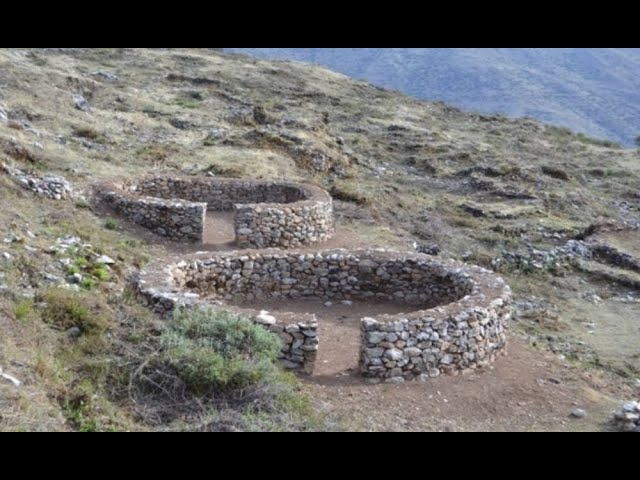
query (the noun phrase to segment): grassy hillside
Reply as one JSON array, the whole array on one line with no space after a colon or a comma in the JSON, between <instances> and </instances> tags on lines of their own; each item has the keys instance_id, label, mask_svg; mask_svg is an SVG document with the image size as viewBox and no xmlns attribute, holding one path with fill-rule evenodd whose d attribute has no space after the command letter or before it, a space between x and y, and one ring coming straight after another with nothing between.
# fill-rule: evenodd
<instances>
[{"instance_id":1,"label":"grassy hillside","mask_svg":"<svg viewBox=\"0 0 640 480\"><path fill-rule=\"evenodd\" d=\"M527 116L573 129L594 136L630 145L639 133L637 126L640 119L640 104L638 76L640 65L640 51L636 49L473 49L431 49L399 48L393 49L257 48L231 49L269 58L279 58L316 63L384 87L396 89L419 98L445 101L460 107L486 112L497 112L513 116Z\"/></svg>"},{"instance_id":2,"label":"grassy hillside","mask_svg":"<svg viewBox=\"0 0 640 480\"><path fill-rule=\"evenodd\" d=\"M306 383L301 387L328 418L324 424L290 396L266 413L241 410L242 420L215 404L197 415L191 410L149 410L133 386L137 371L161 349L166 324L138 304L126 288L126 276L152 259L177 254L181 247L149 237L91 204L90 186L101 178L155 173L214 174L222 176L301 180L329 189L335 198L340 227L355 244L411 249L414 243L440 245L443 256L466 260L500 270L513 286L519 307L511 336L529 352L548 352L570 379L565 381L600 412L585 428L594 429L612 405L638 393L640 372L637 272L601 262L541 267L504 261L509 255L551 251L582 235L593 223L616 225L595 237L635 256L639 210L640 158L637 151L613 148L589 137L529 120L466 113L445 104L419 101L321 68L286 62L263 61L206 50L58 49L2 49L0 57L0 161L26 171L64 175L74 185L75 197L61 201L37 198L0 173L0 331L0 368L24 382L20 389L0 380L0 430L224 429L230 422L245 429L310 428L391 429L400 424L384 408L342 411L335 392ZM542 425L507 419L456 427L472 429L570 429L555 416ZM75 293L55 286L77 271L88 281ZM59 254L53 246L66 236L78 236L81 245ZM102 254L116 262L103 272L94 261ZM82 95L89 104L87 112L76 108L73 95ZM433 421L415 428L441 428ZM81 336L69 330L80 324ZM283 414L269 423L274 410Z\"/></svg>"}]
</instances>

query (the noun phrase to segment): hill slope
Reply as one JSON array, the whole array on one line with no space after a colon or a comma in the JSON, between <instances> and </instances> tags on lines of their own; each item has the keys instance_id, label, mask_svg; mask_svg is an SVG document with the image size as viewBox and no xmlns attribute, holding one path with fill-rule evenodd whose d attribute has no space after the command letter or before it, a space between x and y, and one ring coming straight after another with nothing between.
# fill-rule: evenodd
<instances>
[{"instance_id":1,"label":"hill slope","mask_svg":"<svg viewBox=\"0 0 640 480\"><path fill-rule=\"evenodd\" d=\"M126 288L126 276L152 259L178 256L186 248L146 234L91 203L91 186L100 179L160 173L302 180L329 189L335 199L342 245L413 249L413 244L440 245L441 255L480 264L502 272L514 289L518 309L511 334L513 361L500 362L487 375L446 379L429 385L382 386L379 395L352 375L306 380L301 388L312 395L319 410L343 421L340 428L388 430L455 429L481 430L600 429L613 405L637 394L640 301L637 260L640 166L637 151L612 148L591 138L530 120L466 113L445 104L420 101L317 67L287 62L264 61L207 50L135 49L2 49L0 59L0 162L37 174L65 175L76 196L59 201L34 196L0 172L0 369L25 382L19 389L0 378L0 430L62 429L67 430L268 429L327 428L291 419L275 407L275 423L251 410L232 413L210 409L191 411L142 400L132 392L132 377L163 351L157 340L166 323L141 306ZM564 259L568 247L580 251L586 247L568 242L579 238L628 252L629 258L602 248L591 258ZM579 424L564 421L575 403L589 409L589 416ZM109 269L90 262L104 254L115 262ZM80 272L85 281L77 292L69 283Z\"/></svg>"},{"instance_id":2,"label":"hill slope","mask_svg":"<svg viewBox=\"0 0 640 480\"><path fill-rule=\"evenodd\" d=\"M365 79L380 86L396 89L419 98L445 101L458 106L485 112L498 112L512 116L528 116L554 124L566 126L580 132L630 145L640 132L640 49L413 49L405 48L383 49L361 48L357 49L317 48L245 48L228 50L248 53L266 58L281 58L320 64L354 77Z\"/></svg>"}]
</instances>

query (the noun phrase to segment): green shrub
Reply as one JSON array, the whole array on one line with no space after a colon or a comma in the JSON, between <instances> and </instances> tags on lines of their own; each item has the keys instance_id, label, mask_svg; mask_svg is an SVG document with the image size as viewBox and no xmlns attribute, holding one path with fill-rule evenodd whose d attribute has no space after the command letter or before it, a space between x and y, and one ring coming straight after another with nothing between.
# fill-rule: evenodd
<instances>
[{"instance_id":1,"label":"green shrub","mask_svg":"<svg viewBox=\"0 0 640 480\"><path fill-rule=\"evenodd\" d=\"M117 230L119 226L119 222L115 219L110 218L105 221L105 228L109 230Z\"/></svg>"},{"instance_id":2,"label":"green shrub","mask_svg":"<svg viewBox=\"0 0 640 480\"><path fill-rule=\"evenodd\" d=\"M33 312L33 302L28 299L19 301L15 307L14 312L15 316L17 320L22 321L28 318Z\"/></svg>"},{"instance_id":3,"label":"green shrub","mask_svg":"<svg viewBox=\"0 0 640 480\"><path fill-rule=\"evenodd\" d=\"M96 286L96 282L94 279L84 277L80 283L80 287L85 290L91 290Z\"/></svg>"},{"instance_id":4,"label":"green shrub","mask_svg":"<svg viewBox=\"0 0 640 480\"><path fill-rule=\"evenodd\" d=\"M109 272L105 266L103 265L95 265L90 268L89 269L90 274L97 278L98 280L103 281L108 281L110 280L110 276Z\"/></svg>"},{"instance_id":5,"label":"green shrub","mask_svg":"<svg viewBox=\"0 0 640 480\"><path fill-rule=\"evenodd\" d=\"M229 314L208 309L176 311L173 321L161 335L162 355L164 361L184 383L186 390L196 395L204 395L215 392L219 393L235 389L242 389L259 384L277 376L278 372L275 362L281 347L279 338L247 319Z\"/></svg>"}]
</instances>

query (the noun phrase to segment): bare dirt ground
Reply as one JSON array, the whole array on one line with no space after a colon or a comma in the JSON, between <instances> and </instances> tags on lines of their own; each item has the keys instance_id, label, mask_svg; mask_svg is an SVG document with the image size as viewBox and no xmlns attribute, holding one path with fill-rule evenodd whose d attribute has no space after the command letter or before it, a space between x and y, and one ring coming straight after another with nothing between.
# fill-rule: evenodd
<instances>
[{"instance_id":1,"label":"bare dirt ground","mask_svg":"<svg viewBox=\"0 0 640 480\"><path fill-rule=\"evenodd\" d=\"M397 431L460 431L473 430L532 431L536 430L571 431L599 431L607 428L606 422L616 405L602 393L610 387L602 380L569 364L555 356L532 348L519 339L511 338L507 356L499 358L490 368L466 376L442 377L425 383L412 381L402 385L370 385L357 373L360 342L359 322L361 318L378 314L395 314L407 311L407 306L399 304L354 302L351 306L334 301L329 307L321 300L301 301L246 303L239 306L267 310L283 320L301 313L313 313L318 317L320 345L316 366L312 376L304 379L305 390L318 402L324 412L345 420L354 430ZM571 411L582 408L588 412L586 419L571 418Z\"/></svg>"},{"instance_id":2,"label":"bare dirt ground","mask_svg":"<svg viewBox=\"0 0 640 480\"><path fill-rule=\"evenodd\" d=\"M306 389L327 413L345 419L354 430L375 431L574 431L578 430L593 431L607 430L606 422L616 404L597 391L605 387L602 381L572 367L553 356L530 348L517 339L510 338L509 356L500 358L492 367L466 376L442 377L426 382L410 382L400 385L369 385L353 372L346 374L315 375L305 381ZM587 412L587 418L579 419L571 417L571 412L580 407Z\"/></svg>"},{"instance_id":3,"label":"bare dirt ground","mask_svg":"<svg viewBox=\"0 0 640 480\"><path fill-rule=\"evenodd\" d=\"M234 221L235 214L232 212L207 212L205 219L205 228L203 238L203 244L198 246L201 250L210 251L221 251L233 249L235 240Z\"/></svg>"}]
</instances>

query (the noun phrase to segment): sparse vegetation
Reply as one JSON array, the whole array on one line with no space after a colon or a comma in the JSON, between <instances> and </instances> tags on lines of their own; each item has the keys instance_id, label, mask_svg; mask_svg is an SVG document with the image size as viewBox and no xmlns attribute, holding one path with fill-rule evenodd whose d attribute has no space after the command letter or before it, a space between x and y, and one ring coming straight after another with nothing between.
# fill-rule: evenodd
<instances>
[{"instance_id":1,"label":"sparse vegetation","mask_svg":"<svg viewBox=\"0 0 640 480\"><path fill-rule=\"evenodd\" d=\"M79 328L84 334L98 336L102 334L109 328L110 322L108 315L109 310L99 299L92 295L58 288L54 288L44 292L39 299L46 305L41 312L43 321L52 326L64 330L74 327Z\"/></svg>"},{"instance_id":2,"label":"sparse vegetation","mask_svg":"<svg viewBox=\"0 0 640 480\"><path fill-rule=\"evenodd\" d=\"M237 428L248 429L260 418L261 429L281 429L277 422L285 419L290 429L294 424L299 428L316 428L322 424L312 410L310 401L297 391L299 387L293 376L282 372L276 362L281 343L278 337L247 319L224 312L208 309L175 311L173 320L163 330L158 339L158 351L136 370L130 380L129 393L153 410L146 412L148 421L160 416L171 422L178 416L202 416L202 406L211 406L222 412L232 408L240 413L235 422Z\"/></svg>"},{"instance_id":3,"label":"sparse vegetation","mask_svg":"<svg viewBox=\"0 0 640 480\"><path fill-rule=\"evenodd\" d=\"M177 312L174 316L174 320L161 337L162 355L168 367L173 370L184 383L188 392L201 396L212 395L221 395L227 391L254 387L276 375L275 360L281 346L278 338L261 327L247 320L226 313L203 310Z\"/></svg>"},{"instance_id":4,"label":"sparse vegetation","mask_svg":"<svg viewBox=\"0 0 640 480\"><path fill-rule=\"evenodd\" d=\"M373 203L355 182L341 182L340 184L332 186L330 192L333 198L347 202L351 202L364 207L369 206Z\"/></svg>"},{"instance_id":5,"label":"sparse vegetation","mask_svg":"<svg viewBox=\"0 0 640 480\"><path fill-rule=\"evenodd\" d=\"M105 140L103 135L93 128L88 126L74 126L72 129L73 135L77 137L95 141L101 143L103 143Z\"/></svg>"},{"instance_id":6,"label":"sparse vegetation","mask_svg":"<svg viewBox=\"0 0 640 480\"><path fill-rule=\"evenodd\" d=\"M33 302L30 300L20 300L15 307L14 312L16 319L20 321L23 321L33 314Z\"/></svg>"},{"instance_id":7,"label":"sparse vegetation","mask_svg":"<svg viewBox=\"0 0 640 480\"><path fill-rule=\"evenodd\" d=\"M117 230L119 227L119 221L116 219L112 218L108 218L105 222L104 226L105 226L106 229L111 230Z\"/></svg>"}]
</instances>

